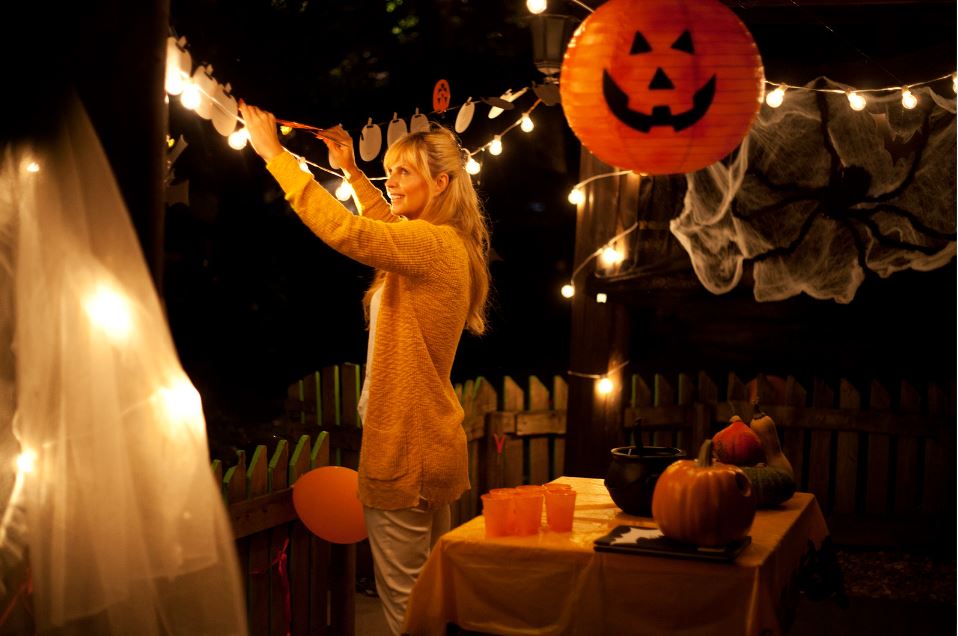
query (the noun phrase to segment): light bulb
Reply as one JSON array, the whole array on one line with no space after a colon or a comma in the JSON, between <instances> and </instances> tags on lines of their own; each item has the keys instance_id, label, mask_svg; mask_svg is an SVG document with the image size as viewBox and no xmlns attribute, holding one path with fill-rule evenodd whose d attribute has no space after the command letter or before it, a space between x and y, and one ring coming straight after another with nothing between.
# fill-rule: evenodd
<instances>
[{"instance_id":1,"label":"light bulb","mask_svg":"<svg viewBox=\"0 0 958 636\"><path fill-rule=\"evenodd\" d=\"M542 13L546 10L547 6L547 0L527 0L526 4L529 11L533 14L538 14Z\"/></svg>"},{"instance_id":2,"label":"light bulb","mask_svg":"<svg viewBox=\"0 0 958 636\"><path fill-rule=\"evenodd\" d=\"M604 293L597 293L596 297L595 299L597 303L603 304L607 303L607 295Z\"/></svg>"},{"instance_id":3,"label":"light bulb","mask_svg":"<svg viewBox=\"0 0 958 636\"><path fill-rule=\"evenodd\" d=\"M244 127L233 131L228 137L228 145L235 150L241 150L246 147L249 137L248 130Z\"/></svg>"},{"instance_id":4,"label":"light bulb","mask_svg":"<svg viewBox=\"0 0 958 636\"><path fill-rule=\"evenodd\" d=\"M850 91L846 94L851 108L856 111L860 111L864 109L866 105L865 99L855 91Z\"/></svg>"},{"instance_id":5,"label":"light bulb","mask_svg":"<svg viewBox=\"0 0 958 636\"><path fill-rule=\"evenodd\" d=\"M96 290L87 297L84 306L86 313L93 324L115 340L124 340L132 330L133 322L132 316L128 301L121 293L104 284L99 286Z\"/></svg>"},{"instance_id":6,"label":"light bulb","mask_svg":"<svg viewBox=\"0 0 958 636\"><path fill-rule=\"evenodd\" d=\"M286 136L288 136L292 131L292 127L291 127L287 125L281 125L279 128L281 135Z\"/></svg>"},{"instance_id":7,"label":"light bulb","mask_svg":"<svg viewBox=\"0 0 958 636\"><path fill-rule=\"evenodd\" d=\"M901 101L904 108L909 110L915 108L918 102L917 97L912 94L910 90L906 88L902 90L902 96Z\"/></svg>"},{"instance_id":8,"label":"light bulb","mask_svg":"<svg viewBox=\"0 0 958 636\"><path fill-rule=\"evenodd\" d=\"M602 395L607 395L611 393L614 387L614 385L611 379L607 377L603 377L598 380L597 384L597 388L598 392Z\"/></svg>"},{"instance_id":9,"label":"light bulb","mask_svg":"<svg viewBox=\"0 0 958 636\"><path fill-rule=\"evenodd\" d=\"M481 165L472 157L469 158L466 164L465 169L470 175L475 175L479 173L481 169Z\"/></svg>"},{"instance_id":10,"label":"light bulb","mask_svg":"<svg viewBox=\"0 0 958 636\"><path fill-rule=\"evenodd\" d=\"M496 135L490 144L488 149L491 155L499 156L502 152L502 144L500 136Z\"/></svg>"},{"instance_id":11,"label":"light bulb","mask_svg":"<svg viewBox=\"0 0 958 636\"><path fill-rule=\"evenodd\" d=\"M783 102L785 90L782 86L779 86L765 96L765 103L772 108L778 108Z\"/></svg>"},{"instance_id":12,"label":"light bulb","mask_svg":"<svg viewBox=\"0 0 958 636\"><path fill-rule=\"evenodd\" d=\"M952 77L953 85L953 91L958 94L958 73L953 73Z\"/></svg>"},{"instance_id":13,"label":"light bulb","mask_svg":"<svg viewBox=\"0 0 958 636\"><path fill-rule=\"evenodd\" d=\"M346 180L347 179L342 179L340 184L335 191L335 195L338 200L343 201L347 201L352 195L352 189L350 185Z\"/></svg>"},{"instance_id":14,"label":"light bulb","mask_svg":"<svg viewBox=\"0 0 958 636\"><path fill-rule=\"evenodd\" d=\"M564 284L561 289L561 294L563 297L568 299L573 297L575 293L575 287L571 284Z\"/></svg>"},{"instance_id":15,"label":"light bulb","mask_svg":"<svg viewBox=\"0 0 958 636\"><path fill-rule=\"evenodd\" d=\"M520 129L524 132L529 133L534 129L534 123L529 114L528 113L524 113L521 119L520 125Z\"/></svg>"},{"instance_id":16,"label":"light bulb","mask_svg":"<svg viewBox=\"0 0 958 636\"><path fill-rule=\"evenodd\" d=\"M29 449L25 449L16 457L16 465L19 472L24 473L30 473L34 471L37 459L37 455L35 451Z\"/></svg>"},{"instance_id":17,"label":"light bulb","mask_svg":"<svg viewBox=\"0 0 958 636\"><path fill-rule=\"evenodd\" d=\"M199 88L194 84L190 83L183 90L180 96L181 103L183 107L189 110L194 110L199 107L201 100L201 94Z\"/></svg>"},{"instance_id":18,"label":"light bulb","mask_svg":"<svg viewBox=\"0 0 958 636\"><path fill-rule=\"evenodd\" d=\"M180 95L183 91L186 85L184 76L181 70L174 65L168 65L165 80L165 92L172 95Z\"/></svg>"},{"instance_id":19,"label":"light bulb","mask_svg":"<svg viewBox=\"0 0 958 636\"><path fill-rule=\"evenodd\" d=\"M599 257L603 265L608 267L622 262L624 258L622 254L612 246L606 246L601 252Z\"/></svg>"},{"instance_id":20,"label":"light bulb","mask_svg":"<svg viewBox=\"0 0 958 636\"><path fill-rule=\"evenodd\" d=\"M26 165L26 170L31 173L37 173L41 170L39 164L35 161L31 161Z\"/></svg>"},{"instance_id":21,"label":"light bulb","mask_svg":"<svg viewBox=\"0 0 958 636\"><path fill-rule=\"evenodd\" d=\"M585 202L585 195L583 191L580 187L576 186L570 192L568 196L568 200L571 204L575 205L579 205Z\"/></svg>"}]
</instances>

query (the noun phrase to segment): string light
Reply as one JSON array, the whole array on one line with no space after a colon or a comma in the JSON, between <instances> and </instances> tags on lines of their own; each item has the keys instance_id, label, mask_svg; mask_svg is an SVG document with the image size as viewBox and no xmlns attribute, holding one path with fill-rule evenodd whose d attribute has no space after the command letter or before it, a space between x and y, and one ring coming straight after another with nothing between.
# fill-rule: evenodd
<instances>
[{"instance_id":1,"label":"string light","mask_svg":"<svg viewBox=\"0 0 958 636\"><path fill-rule=\"evenodd\" d=\"M564 284L561 289L561 294L564 298L571 299L575 294L575 289L574 285L570 284Z\"/></svg>"},{"instance_id":2,"label":"string light","mask_svg":"<svg viewBox=\"0 0 958 636\"><path fill-rule=\"evenodd\" d=\"M33 173L37 173L41 170L39 164L35 161L30 161L26 167L27 172Z\"/></svg>"},{"instance_id":3,"label":"string light","mask_svg":"<svg viewBox=\"0 0 958 636\"><path fill-rule=\"evenodd\" d=\"M608 297L607 299L607 294L603 293L597 293L596 296L596 302L600 304L604 304L607 303Z\"/></svg>"},{"instance_id":4,"label":"string light","mask_svg":"<svg viewBox=\"0 0 958 636\"><path fill-rule=\"evenodd\" d=\"M619 264L625 259L621 252L611 245L607 245L602 249L599 257L600 261L604 266L609 267Z\"/></svg>"},{"instance_id":5,"label":"string light","mask_svg":"<svg viewBox=\"0 0 958 636\"><path fill-rule=\"evenodd\" d=\"M778 86L773 90L766 94L765 100L766 104L772 108L777 108L782 105L784 100L785 90L782 86Z\"/></svg>"},{"instance_id":6,"label":"string light","mask_svg":"<svg viewBox=\"0 0 958 636\"><path fill-rule=\"evenodd\" d=\"M488 149L491 155L499 156L502 152L502 144L500 135L496 135L493 140L489 145Z\"/></svg>"},{"instance_id":7,"label":"string light","mask_svg":"<svg viewBox=\"0 0 958 636\"><path fill-rule=\"evenodd\" d=\"M833 88L819 88L803 86L798 86L782 83L766 82L767 86L774 89L768 91L765 100L767 105L773 108L779 107L783 101L786 91L844 94L848 98L850 107L857 111L863 110L866 105L865 94L876 94L874 95L900 93L903 107L907 109L914 108L917 104L917 97L911 92L915 87L928 86L937 82L951 78L953 91L958 93L958 73L953 72L928 80L903 86L892 86L870 89L858 89L850 88L846 90Z\"/></svg>"},{"instance_id":8,"label":"string light","mask_svg":"<svg viewBox=\"0 0 958 636\"><path fill-rule=\"evenodd\" d=\"M190 83L182 90L180 97L182 106L189 110L195 110L200 106L201 100L201 93L199 87L194 84Z\"/></svg>"},{"instance_id":9,"label":"string light","mask_svg":"<svg viewBox=\"0 0 958 636\"><path fill-rule=\"evenodd\" d=\"M628 360L618 365L604 374L590 374L577 372L571 370L567 371L568 375L578 377L595 380L595 386L596 390L600 395L607 396L615 389L615 384L611 377L629 364Z\"/></svg>"},{"instance_id":10,"label":"string light","mask_svg":"<svg viewBox=\"0 0 958 636\"><path fill-rule=\"evenodd\" d=\"M85 311L93 324L115 340L123 340L132 332L133 324L131 311L126 297L118 291L105 284L101 284L88 296L84 304Z\"/></svg>"},{"instance_id":11,"label":"string light","mask_svg":"<svg viewBox=\"0 0 958 636\"><path fill-rule=\"evenodd\" d=\"M341 201L347 201L352 195L352 188L346 179L344 178L336 189L335 194L336 198Z\"/></svg>"},{"instance_id":12,"label":"string light","mask_svg":"<svg viewBox=\"0 0 958 636\"><path fill-rule=\"evenodd\" d=\"M530 13L535 14L541 14L546 10L547 6L547 0L527 0L526 4L528 9Z\"/></svg>"},{"instance_id":13,"label":"string light","mask_svg":"<svg viewBox=\"0 0 958 636\"><path fill-rule=\"evenodd\" d=\"M228 145L232 148L238 150L245 148L249 140L249 135L247 129L244 127L233 131L228 137Z\"/></svg>"},{"instance_id":14,"label":"string light","mask_svg":"<svg viewBox=\"0 0 958 636\"><path fill-rule=\"evenodd\" d=\"M478 174L481 170L481 164L474 159L474 158L470 156L466 164L465 169L469 175L474 175Z\"/></svg>"},{"instance_id":15,"label":"string light","mask_svg":"<svg viewBox=\"0 0 958 636\"><path fill-rule=\"evenodd\" d=\"M279 129L282 136L288 136L292 131L293 130L291 126L285 125L281 125Z\"/></svg>"},{"instance_id":16,"label":"string light","mask_svg":"<svg viewBox=\"0 0 958 636\"><path fill-rule=\"evenodd\" d=\"M570 192L568 196L568 201L573 205L577 206L585 202L585 193L581 187L575 186Z\"/></svg>"},{"instance_id":17,"label":"string light","mask_svg":"<svg viewBox=\"0 0 958 636\"><path fill-rule=\"evenodd\" d=\"M905 109L914 109L917 105L918 101L917 97L912 94L910 90L906 88L902 90L902 95L901 99L902 105Z\"/></svg>"},{"instance_id":18,"label":"string light","mask_svg":"<svg viewBox=\"0 0 958 636\"><path fill-rule=\"evenodd\" d=\"M25 449L16 457L16 464L17 470L21 473L31 473L35 470L37 458L37 453L30 449Z\"/></svg>"},{"instance_id":19,"label":"string light","mask_svg":"<svg viewBox=\"0 0 958 636\"><path fill-rule=\"evenodd\" d=\"M524 113L521 119L520 128L524 133L529 133L535 128L534 123L529 113Z\"/></svg>"},{"instance_id":20,"label":"string light","mask_svg":"<svg viewBox=\"0 0 958 636\"><path fill-rule=\"evenodd\" d=\"M847 91L847 97L851 109L855 111L860 111L864 109L866 105L865 98L855 91Z\"/></svg>"}]
</instances>

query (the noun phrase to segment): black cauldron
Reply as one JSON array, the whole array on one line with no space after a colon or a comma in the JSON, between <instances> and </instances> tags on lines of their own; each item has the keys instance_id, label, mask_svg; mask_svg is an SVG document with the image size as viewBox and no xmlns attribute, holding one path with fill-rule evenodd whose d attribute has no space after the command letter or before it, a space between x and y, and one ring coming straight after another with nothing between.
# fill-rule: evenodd
<instances>
[{"instance_id":1,"label":"black cauldron","mask_svg":"<svg viewBox=\"0 0 958 636\"><path fill-rule=\"evenodd\" d=\"M652 497L658 477L669 465L678 460L686 458L685 452L679 449L670 447L642 446L641 442L636 446L617 447L611 450L612 460L604 483L612 499L618 507L628 514L649 517L651 513Z\"/></svg>"}]
</instances>

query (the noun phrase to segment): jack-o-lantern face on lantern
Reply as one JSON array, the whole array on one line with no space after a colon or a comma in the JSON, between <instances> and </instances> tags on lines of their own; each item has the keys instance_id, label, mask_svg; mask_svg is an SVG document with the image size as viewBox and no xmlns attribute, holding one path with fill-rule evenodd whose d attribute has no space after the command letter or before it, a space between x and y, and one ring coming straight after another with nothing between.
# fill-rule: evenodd
<instances>
[{"instance_id":1,"label":"jack-o-lantern face on lantern","mask_svg":"<svg viewBox=\"0 0 958 636\"><path fill-rule=\"evenodd\" d=\"M569 124L585 146L600 159L612 165L650 174L682 173L697 170L723 158L741 142L759 109L764 81L761 60L751 36L735 15L717 0L612 0L601 6L582 24L568 45L560 80L561 101Z\"/></svg>"}]
</instances>

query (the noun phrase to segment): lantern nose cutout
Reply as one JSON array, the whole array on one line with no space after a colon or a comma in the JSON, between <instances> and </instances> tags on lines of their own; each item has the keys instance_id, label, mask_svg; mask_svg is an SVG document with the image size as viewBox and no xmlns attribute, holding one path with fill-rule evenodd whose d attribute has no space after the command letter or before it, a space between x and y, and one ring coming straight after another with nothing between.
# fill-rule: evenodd
<instances>
[{"instance_id":1,"label":"lantern nose cutout","mask_svg":"<svg viewBox=\"0 0 958 636\"><path fill-rule=\"evenodd\" d=\"M672 82L661 68L658 67L648 87L649 90L670 89L674 89L674 86Z\"/></svg>"}]
</instances>

